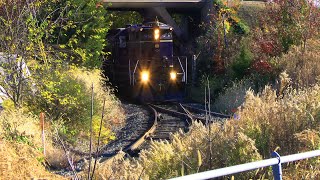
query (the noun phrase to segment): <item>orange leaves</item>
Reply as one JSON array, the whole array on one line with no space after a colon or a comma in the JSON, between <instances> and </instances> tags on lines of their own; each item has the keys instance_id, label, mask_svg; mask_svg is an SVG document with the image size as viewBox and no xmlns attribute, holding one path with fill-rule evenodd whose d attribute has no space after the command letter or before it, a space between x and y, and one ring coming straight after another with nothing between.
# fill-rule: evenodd
<instances>
[{"instance_id":1,"label":"orange leaves","mask_svg":"<svg viewBox=\"0 0 320 180\"><path fill-rule=\"evenodd\" d=\"M103 2L97 2L96 4L96 8L100 8L103 7Z\"/></svg>"},{"instance_id":2,"label":"orange leaves","mask_svg":"<svg viewBox=\"0 0 320 180\"><path fill-rule=\"evenodd\" d=\"M268 73L272 71L272 68L270 64L271 63L267 63L269 62L262 60L258 60L260 61L254 61L252 65L251 64L251 69L254 71L258 72L262 74Z\"/></svg>"}]
</instances>

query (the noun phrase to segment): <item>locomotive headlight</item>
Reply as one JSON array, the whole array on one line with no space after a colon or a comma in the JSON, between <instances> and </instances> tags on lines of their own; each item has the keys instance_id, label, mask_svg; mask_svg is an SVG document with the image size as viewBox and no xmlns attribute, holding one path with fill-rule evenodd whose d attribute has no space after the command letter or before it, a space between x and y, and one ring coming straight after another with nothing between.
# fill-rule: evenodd
<instances>
[{"instance_id":1,"label":"locomotive headlight","mask_svg":"<svg viewBox=\"0 0 320 180\"><path fill-rule=\"evenodd\" d=\"M154 28L154 38L155 40L159 40L160 36L160 31L157 27L155 30Z\"/></svg>"},{"instance_id":2,"label":"locomotive headlight","mask_svg":"<svg viewBox=\"0 0 320 180\"><path fill-rule=\"evenodd\" d=\"M170 79L172 80L176 80L177 76L177 73L175 71L171 71L170 74Z\"/></svg>"},{"instance_id":3,"label":"locomotive headlight","mask_svg":"<svg viewBox=\"0 0 320 180\"><path fill-rule=\"evenodd\" d=\"M142 71L141 75L141 79L143 83L147 83L149 80L149 72L147 71Z\"/></svg>"}]
</instances>

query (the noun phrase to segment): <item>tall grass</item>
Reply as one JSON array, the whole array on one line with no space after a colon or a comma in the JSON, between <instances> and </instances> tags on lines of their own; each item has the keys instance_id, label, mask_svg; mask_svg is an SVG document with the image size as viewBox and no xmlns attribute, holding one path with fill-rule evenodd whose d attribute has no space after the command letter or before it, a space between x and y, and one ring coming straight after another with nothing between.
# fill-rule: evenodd
<instances>
[{"instance_id":1,"label":"tall grass","mask_svg":"<svg viewBox=\"0 0 320 180\"><path fill-rule=\"evenodd\" d=\"M0 165L1 169L0 174L1 179L30 179L34 178L36 179L40 178L45 179L64 179L63 177L53 174L47 171L43 165L45 162L46 157L44 157L43 152L41 140L41 132L38 117L31 114L26 113L21 110L5 110L0 113ZM49 147L51 141L47 141Z\"/></svg>"},{"instance_id":2,"label":"tall grass","mask_svg":"<svg viewBox=\"0 0 320 180\"><path fill-rule=\"evenodd\" d=\"M253 83L251 79L248 78L233 82L231 86L230 87L226 87L219 95L215 101L214 105L213 106L215 111L220 112L222 112L228 114L234 113L237 109L237 108L243 104L245 100L246 92L251 89L252 89L253 85Z\"/></svg>"},{"instance_id":3,"label":"tall grass","mask_svg":"<svg viewBox=\"0 0 320 180\"><path fill-rule=\"evenodd\" d=\"M320 122L320 86L316 85L299 91L289 88L282 93L284 93L282 97L277 96L277 91L268 86L260 93L256 94L251 90L247 91L243 105L239 107L237 113L241 119L230 119L222 123L215 123L211 125L211 137L209 137L209 132L208 128L201 124L195 122L188 133L180 132L171 136L172 142L153 142L150 149L142 151L138 160L125 161L121 165L122 170L111 173L108 170L108 176L103 176L106 172L104 168L100 169L100 177L110 177L125 178L139 177L141 173L143 179L162 179L194 173L211 169L215 169L254 161L269 158L272 151L276 150L282 155L286 155L320 148L320 136L319 132ZM284 167L284 171L287 178L294 178L298 179L306 177L318 178L320 175L319 169L320 165L319 157L314 159L298 162L292 164ZM235 175L237 178L244 179L255 178L271 178L271 172L268 168ZM209 160L209 138L212 138L212 161ZM140 167L133 171L131 167ZM120 169L114 164L113 169Z\"/></svg>"},{"instance_id":4,"label":"tall grass","mask_svg":"<svg viewBox=\"0 0 320 180\"><path fill-rule=\"evenodd\" d=\"M320 73L320 42L319 38L314 40L307 40L306 50L301 46L294 46L290 49L288 53L280 57L275 58L274 61L279 65L281 69L286 71L289 75L292 80L293 88L300 89L306 87L311 86L317 83L319 79Z\"/></svg>"}]
</instances>

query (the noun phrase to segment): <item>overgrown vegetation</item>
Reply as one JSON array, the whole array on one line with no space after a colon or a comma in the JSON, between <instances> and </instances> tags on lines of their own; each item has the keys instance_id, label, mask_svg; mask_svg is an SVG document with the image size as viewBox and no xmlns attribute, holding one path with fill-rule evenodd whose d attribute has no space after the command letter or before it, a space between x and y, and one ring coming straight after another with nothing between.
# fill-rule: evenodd
<instances>
[{"instance_id":1,"label":"overgrown vegetation","mask_svg":"<svg viewBox=\"0 0 320 180\"><path fill-rule=\"evenodd\" d=\"M71 143L78 146L78 140L88 141L90 122L92 118L94 140L98 136L103 103L105 100L106 106L101 136L101 140L104 144L115 138L111 129L111 125L119 125L124 118L120 104L113 94L113 89L105 85L107 80L102 78L101 71L99 70L104 52L106 32L111 26L106 10L100 2L95 0L77 1L70 0L46 1L1 1L0 6L0 53L1 57L0 82L1 92L9 98L3 103L4 110L0 112L1 130L0 136L1 142L10 153L10 157L15 157L10 165L15 173L4 177L8 179L17 178L40 178L44 175L50 177L41 164L46 164L52 167L65 167L69 165L65 154L61 149L61 141ZM47 156L42 154L41 134L38 117L40 111L46 114ZM25 151L17 151L20 146L26 151L31 151L26 164L33 163L30 167L23 167L19 172L19 156L25 156ZM90 114L92 99L93 94L93 118ZM62 158L55 158L59 153ZM30 169L35 168L34 173ZM84 146L84 150L89 149Z\"/></svg>"},{"instance_id":2,"label":"overgrown vegetation","mask_svg":"<svg viewBox=\"0 0 320 180\"><path fill-rule=\"evenodd\" d=\"M215 169L262 159L270 158L270 152L276 150L282 155L286 155L320 148L320 137L318 132L320 123L319 115L320 111L320 86L317 85L298 92L292 89L288 89L283 93L283 97L280 99L275 90L268 86L260 93L256 94L252 91L247 91L245 98L244 104L237 109L238 118L234 119L230 119L221 123L213 123L211 126L211 133L209 133L209 128L194 121L190 131L186 134L182 132L173 135L171 143L165 142L153 142L150 149L143 151L140 155L140 159L136 160L118 160L111 167L107 168L106 165L102 165L97 177L101 178L112 177L117 179L125 178L162 179L194 173L211 169ZM315 158L312 160L306 160L289 165L284 167L285 177L302 179L300 178L309 177L315 179L319 178L320 174L320 158ZM240 179L249 179L272 178L272 174L270 169L267 168L235 175L234 176ZM209 139L212 140L212 159L210 162L210 157Z\"/></svg>"},{"instance_id":3,"label":"overgrown vegetation","mask_svg":"<svg viewBox=\"0 0 320 180\"><path fill-rule=\"evenodd\" d=\"M306 47L298 46L294 46L285 54L281 57L277 57L271 60L277 63L279 67L282 71L286 71L291 79L291 83L294 88L299 89L315 85L318 82L320 74L319 59L320 61L320 39L314 39L306 41Z\"/></svg>"},{"instance_id":4,"label":"overgrown vegetation","mask_svg":"<svg viewBox=\"0 0 320 180\"><path fill-rule=\"evenodd\" d=\"M6 179L14 179L37 178L64 179L60 176L49 173L43 165L45 162L45 157L43 153L43 145L41 141L41 130L39 124L39 117L29 114L22 110L7 110L2 111L0 115L0 160L1 170L0 174L1 178ZM58 149L51 149L49 137L48 138L47 147L47 151L55 151Z\"/></svg>"},{"instance_id":5,"label":"overgrown vegetation","mask_svg":"<svg viewBox=\"0 0 320 180\"><path fill-rule=\"evenodd\" d=\"M217 23L212 24L204 36L198 38L199 55L199 72L200 76L199 85L202 89L197 92L200 102L204 100L204 87L210 84L215 109L223 112L234 113L235 118L219 123L212 123L211 128L195 123L187 134L179 133L172 136L172 142L154 142L150 149L142 152L139 160L129 160L119 159L108 169L105 164L100 167L98 177L128 178L163 179L233 165L269 158L272 151L278 151L282 156L310 150L320 149L320 137L318 132L320 124L319 113L320 113L318 72L319 48L319 26L314 24L319 21L319 8L315 8L309 1L296 1L275 1L271 3L259 4L259 13L255 14L256 22L249 23L251 28L249 34L233 34L228 30L226 21L215 18ZM286 165L284 169L284 176L289 179L296 179L307 178L316 179L320 177L320 162L318 157L311 160L306 160ZM271 170L267 168L251 172L234 175L238 178L243 179L272 178ZM218 10L222 10L227 3L222 1ZM304 31L296 26L307 28L306 24L312 27ZM290 2L298 6L289 6ZM214 159L210 161L210 153ZM217 15L223 17L223 12ZM212 147L209 149L211 139ZM305 36L306 31L309 35Z\"/></svg>"},{"instance_id":6,"label":"overgrown vegetation","mask_svg":"<svg viewBox=\"0 0 320 180\"><path fill-rule=\"evenodd\" d=\"M48 35L46 33L46 41L57 53L62 59L72 63L90 68L96 68L102 65L101 56L106 54L103 50L106 43L105 36L111 25L110 14L106 12L106 10L101 2L97 0L87 0L83 1L71 0L57 0L55 1L45 1L39 9L40 13L40 18L44 19L47 26Z\"/></svg>"},{"instance_id":7,"label":"overgrown vegetation","mask_svg":"<svg viewBox=\"0 0 320 180\"><path fill-rule=\"evenodd\" d=\"M94 176L98 179L163 179L269 158L272 151L277 150L282 156L320 148L320 93L319 74L320 48L319 35L320 10L309 1L293 0L294 1L279 0L268 3L260 3L255 16L241 12L246 9L239 1L232 1L219 0L214 2L215 12L211 17L211 24L202 27L206 32L197 39L197 50L200 54L198 61L199 88L193 90L203 103L205 93L211 93L212 109L229 114L233 113L235 118L205 126L195 121L188 133L180 132L171 136L172 142L153 142L150 149L142 151L139 159L128 159L118 158L110 163L100 164ZM6 60L1 62L0 81L1 91L9 98L3 103L4 109L0 114L0 165L7 167L0 175L6 179L41 178L62 179L47 172L43 165L53 168L69 167L64 151L56 145L60 138L71 145L77 146L78 138L87 140L89 135L89 125L92 118L94 137L98 137L102 106L105 99L106 107L101 139L105 143L115 138L110 128L124 120L119 101L114 97L112 88L105 87L99 68L101 64L101 57L105 55L105 34L111 26L122 26L128 22L136 23L142 21L136 13L125 13L124 18L122 13L109 14L98 0L15 1L0 1L0 56ZM320 179L320 162L319 157L290 164L285 166L284 173L288 179ZM258 169L260 170L234 175L241 179L271 178L271 169ZM40 138L41 132L38 115L41 111L46 114L46 155ZM90 114L92 93L94 102L93 118ZM203 90L210 84L210 92ZM250 11L254 5L250 4Z\"/></svg>"}]
</instances>

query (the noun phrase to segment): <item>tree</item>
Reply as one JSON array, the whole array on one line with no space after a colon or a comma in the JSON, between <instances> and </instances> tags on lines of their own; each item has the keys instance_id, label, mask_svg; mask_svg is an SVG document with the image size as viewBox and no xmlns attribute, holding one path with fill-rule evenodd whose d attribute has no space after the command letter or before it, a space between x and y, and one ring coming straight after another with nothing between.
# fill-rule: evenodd
<instances>
[{"instance_id":1,"label":"tree","mask_svg":"<svg viewBox=\"0 0 320 180\"><path fill-rule=\"evenodd\" d=\"M51 44L55 51L59 51L60 58L71 63L82 66L85 66L89 68L95 68L100 67L102 61L101 58L104 53L103 51L106 44L105 37L112 23L108 20L111 15L107 13L100 0L85 0L81 1L77 0L56 0L54 1L48 1L42 10L42 14L46 14L46 12L52 12L47 16L41 16L47 19L50 29L50 35L48 38L48 43Z\"/></svg>"},{"instance_id":2,"label":"tree","mask_svg":"<svg viewBox=\"0 0 320 180\"><path fill-rule=\"evenodd\" d=\"M84 1L68 0L43 1L37 0L6 0L0 2L0 51L6 60L1 63L2 71L0 79L0 85L5 89L5 93L14 103L16 107L21 107L23 96L29 93L31 81L26 81L22 66L26 64L31 64L33 72L32 78L35 79L34 84L42 84L43 74L49 72L54 72L55 67L60 66L64 66L69 63L73 63L82 66L93 68L100 67L105 41L106 32L111 25L107 20L108 16L104 7L96 0L88 0Z\"/></svg>"},{"instance_id":3,"label":"tree","mask_svg":"<svg viewBox=\"0 0 320 180\"><path fill-rule=\"evenodd\" d=\"M317 6L317 1L297 0L293 0L289 1L285 0L275 0L267 4L267 15L263 18L267 18L266 23L270 26L275 26L278 38L281 43L283 49L286 53L288 51L291 45L303 45L305 50L307 40L313 38L319 34L320 18L320 10Z\"/></svg>"},{"instance_id":4,"label":"tree","mask_svg":"<svg viewBox=\"0 0 320 180\"><path fill-rule=\"evenodd\" d=\"M37 15L40 4L40 1L27 1L29 0L13 1L7 0L0 4L0 27L1 31L0 35L1 69L0 80L1 92L11 99L16 107L21 107L23 96L30 87L28 84L27 77L29 73L26 67L26 63L32 59L37 54L41 57L41 53L37 53L43 51L40 31L43 27L43 24L36 24L34 19Z\"/></svg>"},{"instance_id":5,"label":"tree","mask_svg":"<svg viewBox=\"0 0 320 180\"><path fill-rule=\"evenodd\" d=\"M211 74L212 72L216 74L220 74L224 72L226 67L230 62L229 60L231 56L235 54L234 50L236 49L242 36L249 34L249 27L245 25L237 15L238 10L241 2L237 0L235 1L218 0L213 2L214 3L214 7L213 11L210 15L210 23L204 25L205 34L197 39L199 44L201 53L204 58L210 57L208 62L206 61L204 66L207 70L203 70L206 74ZM209 73L207 67L210 66Z\"/></svg>"}]
</instances>

